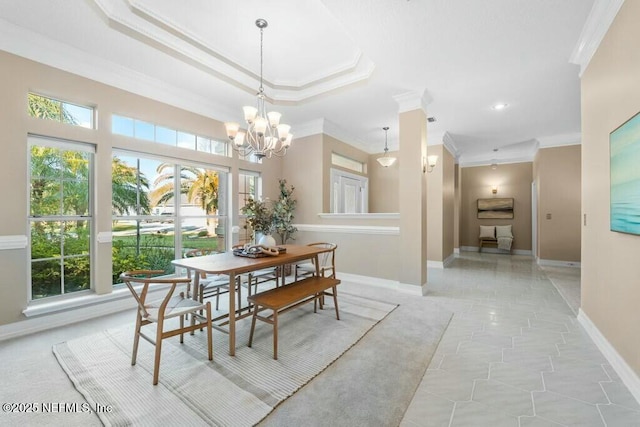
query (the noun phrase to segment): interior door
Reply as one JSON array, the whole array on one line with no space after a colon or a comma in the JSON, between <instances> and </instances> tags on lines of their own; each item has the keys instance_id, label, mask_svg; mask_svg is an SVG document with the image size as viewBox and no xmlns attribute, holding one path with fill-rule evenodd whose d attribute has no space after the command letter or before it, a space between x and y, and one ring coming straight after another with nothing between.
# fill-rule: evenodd
<instances>
[{"instance_id":1,"label":"interior door","mask_svg":"<svg viewBox=\"0 0 640 427\"><path fill-rule=\"evenodd\" d=\"M343 176L341 179L341 191L342 197L341 204L343 209L342 213L362 213L362 194L361 196L362 189L360 180L355 179Z\"/></svg>"},{"instance_id":2,"label":"interior door","mask_svg":"<svg viewBox=\"0 0 640 427\"><path fill-rule=\"evenodd\" d=\"M335 213L368 213L368 178L364 176L349 173L341 170L331 169L331 193L330 212Z\"/></svg>"}]
</instances>

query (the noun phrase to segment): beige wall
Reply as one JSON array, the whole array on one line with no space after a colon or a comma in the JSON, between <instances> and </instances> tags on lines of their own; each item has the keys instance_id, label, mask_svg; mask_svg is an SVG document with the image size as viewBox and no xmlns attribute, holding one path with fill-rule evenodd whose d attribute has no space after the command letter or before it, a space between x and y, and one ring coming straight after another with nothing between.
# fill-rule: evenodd
<instances>
[{"instance_id":1,"label":"beige wall","mask_svg":"<svg viewBox=\"0 0 640 427\"><path fill-rule=\"evenodd\" d=\"M459 249L460 245L460 236L461 214L461 173L461 169L457 163L454 166L454 219L453 230L453 243L454 249Z\"/></svg>"},{"instance_id":2,"label":"beige wall","mask_svg":"<svg viewBox=\"0 0 640 427\"><path fill-rule=\"evenodd\" d=\"M446 149L444 149L441 164L443 171L443 244L442 248L443 260L445 260L452 255L454 250L455 228L455 170L456 168L454 156Z\"/></svg>"},{"instance_id":3,"label":"beige wall","mask_svg":"<svg viewBox=\"0 0 640 427\"><path fill-rule=\"evenodd\" d=\"M441 262L444 260L443 253L443 237L444 233L443 226L443 184L444 178L443 169L443 155L444 147L441 145L429 145L427 148L427 155L438 155L438 163L432 171L425 174L427 179L427 257L429 261Z\"/></svg>"},{"instance_id":4,"label":"beige wall","mask_svg":"<svg viewBox=\"0 0 640 427\"><path fill-rule=\"evenodd\" d=\"M427 146L427 155L438 155L437 165L427 174L427 236L427 256L429 261L443 262L453 254L454 240L454 181L455 159L443 144Z\"/></svg>"},{"instance_id":5,"label":"beige wall","mask_svg":"<svg viewBox=\"0 0 640 427\"><path fill-rule=\"evenodd\" d=\"M425 291L424 286L427 280L427 179L422 170L424 159L427 153L427 119L425 111L420 109L409 111L399 113L399 136L400 144L399 161L403 165L399 169L399 190L400 236L399 249L402 254L400 262L399 280L401 284L421 287L421 292Z\"/></svg>"},{"instance_id":6,"label":"beige wall","mask_svg":"<svg viewBox=\"0 0 640 427\"><path fill-rule=\"evenodd\" d=\"M537 231L538 257L543 260L580 262L581 238L581 145L539 149L534 162L534 175L536 179L538 196L538 226Z\"/></svg>"},{"instance_id":7,"label":"beige wall","mask_svg":"<svg viewBox=\"0 0 640 427\"><path fill-rule=\"evenodd\" d=\"M0 51L0 91L3 101L0 105L0 122L2 126L0 145L4 148L0 163L5 179L0 180L0 192L5 202L0 218L0 236L28 235L27 214L29 192L27 180L27 134L35 134L89 143L96 146L96 209L94 217L97 232L111 232L111 162L113 149L124 149L169 156L201 164L214 164L228 166L236 177L239 168L261 171L266 183L266 195L273 197L277 194L277 183L281 170L281 158L269 159L260 165L238 160L236 156L227 158L190 150L135 140L111 134L111 116L115 113L140 119L172 128L226 140L223 124L215 120L173 107ZM29 254L26 249L0 250L0 269L4 276L0 284L0 325L23 320L22 310L27 307L28 287ZM27 94L29 90L77 104L96 106L97 113L97 129L87 129L27 116ZM109 293L111 289L111 243L95 244L94 259L95 275L94 288L97 293ZM237 199L232 197L233 222L237 224Z\"/></svg>"},{"instance_id":8,"label":"beige wall","mask_svg":"<svg viewBox=\"0 0 640 427\"><path fill-rule=\"evenodd\" d=\"M479 225L505 225L512 224L514 237L512 249L525 250L531 250L531 238L532 234L531 221L531 200L532 162L522 162L524 163L502 164L493 171L489 166L463 167L461 174L461 211L460 246L478 247ZM514 219L477 219L477 199L482 198L514 198ZM491 189L493 185L497 185L498 193L493 196Z\"/></svg>"},{"instance_id":9,"label":"beige wall","mask_svg":"<svg viewBox=\"0 0 640 427\"><path fill-rule=\"evenodd\" d=\"M283 170L282 175L287 182L295 187L295 194L297 202L294 221L303 224L315 223L319 220L317 214L323 212L322 198L323 190L323 166L321 161L322 157L322 134L319 134L297 139L283 159Z\"/></svg>"},{"instance_id":10,"label":"beige wall","mask_svg":"<svg viewBox=\"0 0 640 427\"><path fill-rule=\"evenodd\" d=\"M399 212L399 173L400 163L398 160L392 165L386 168L381 166L376 159L382 156L383 153L369 155L368 165L369 179L369 212L374 213L380 213ZM389 151L389 156L398 158L398 151L393 152Z\"/></svg>"},{"instance_id":11,"label":"beige wall","mask_svg":"<svg viewBox=\"0 0 640 427\"><path fill-rule=\"evenodd\" d=\"M324 231L301 231L297 232L296 244L306 244L314 242L325 241L336 243L338 247L336 253L336 269L340 278L340 273L346 273L397 281L399 273L399 235L366 234L346 232L330 232ZM350 225L345 222L337 224L327 220L327 225Z\"/></svg>"},{"instance_id":12,"label":"beige wall","mask_svg":"<svg viewBox=\"0 0 640 427\"><path fill-rule=\"evenodd\" d=\"M582 76L581 88L582 106L582 209L587 218L582 233L582 254L581 309L637 375L640 375L640 264L637 259L640 252L640 236L610 232L609 199L610 192L609 163L609 133L638 112L640 95L640 50L637 42L640 38L640 26L638 20L640 9L640 1L625 1L618 14Z\"/></svg>"}]
</instances>

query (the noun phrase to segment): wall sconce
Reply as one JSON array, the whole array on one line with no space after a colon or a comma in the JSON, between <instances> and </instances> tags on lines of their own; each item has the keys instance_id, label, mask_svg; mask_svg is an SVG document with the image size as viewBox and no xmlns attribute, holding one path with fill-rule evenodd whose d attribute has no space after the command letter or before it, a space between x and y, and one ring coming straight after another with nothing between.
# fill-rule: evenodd
<instances>
[{"instance_id":1,"label":"wall sconce","mask_svg":"<svg viewBox=\"0 0 640 427\"><path fill-rule=\"evenodd\" d=\"M432 156L427 156L426 159L423 156L423 173L428 172L432 172L435 167L437 163L438 157L437 155L430 155Z\"/></svg>"},{"instance_id":2,"label":"wall sconce","mask_svg":"<svg viewBox=\"0 0 640 427\"><path fill-rule=\"evenodd\" d=\"M497 194L498 188L497 190L497 186L493 185L495 186L492 186L492 194Z\"/></svg>"}]
</instances>

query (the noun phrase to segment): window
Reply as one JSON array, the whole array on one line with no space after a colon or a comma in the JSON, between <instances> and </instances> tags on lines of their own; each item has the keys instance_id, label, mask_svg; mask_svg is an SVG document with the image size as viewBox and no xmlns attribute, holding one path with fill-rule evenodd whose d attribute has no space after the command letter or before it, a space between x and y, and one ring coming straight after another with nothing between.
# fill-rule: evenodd
<instances>
[{"instance_id":1,"label":"window","mask_svg":"<svg viewBox=\"0 0 640 427\"><path fill-rule=\"evenodd\" d=\"M368 213L368 179L369 178L335 169L331 169L331 213Z\"/></svg>"},{"instance_id":2,"label":"window","mask_svg":"<svg viewBox=\"0 0 640 427\"><path fill-rule=\"evenodd\" d=\"M30 277L31 275L30 300L35 300L90 289L91 285L91 239L93 223L92 218L92 198L93 154L95 150L93 146L41 138L29 137L30 184L29 215L31 261Z\"/></svg>"},{"instance_id":3,"label":"window","mask_svg":"<svg viewBox=\"0 0 640 427\"><path fill-rule=\"evenodd\" d=\"M176 160L170 160L121 152L114 155L112 179L113 243L113 282L118 283L120 272L133 268L146 268L165 271L168 275L174 271L171 261L190 249L205 248L224 252L228 246L226 242L228 218L228 170L208 166L178 164ZM181 188L179 197L175 192L177 188Z\"/></svg>"},{"instance_id":4,"label":"window","mask_svg":"<svg viewBox=\"0 0 640 427\"><path fill-rule=\"evenodd\" d=\"M180 131L135 119L116 115L112 115L112 133L172 146L229 157L228 147L230 145L224 141L215 140L207 137L197 136L191 133Z\"/></svg>"},{"instance_id":5,"label":"window","mask_svg":"<svg viewBox=\"0 0 640 427\"><path fill-rule=\"evenodd\" d=\"M238 158L241 160L248 161L246 162L261 164L263 160L255 156L253 152L251 152L245 155L242 154L242 152L238 151Z\"/></svg>"},{"instance_id":6,"label":"window","mask_svg":"<svg viewBox=\"0 0 640 427\"><path fill-rule=\"evenodd\" d=\"M347 169L360 173L364 173L366 172L364 163L332 152L332 164Z\"/></svg>"},{"instance_id":7,"label":"window","mask_svg":"<svg viewBox=\"0 0 640 427\"><path fill-rule=\"evenodd\" d=\"M253 230L251 230L246 222L246 216L241 214L241 210L245 205L249 199L257 200L261 193L260 184L260 177L257 173L246 171L241 171L239 175L238 206L240 210L239 219L239 224L240 232L238 244L244 244L252 242Z\"/></svg>"},{"instance_id":8,"label":"window","mask_svg":"<svg viewBox=\"0 0 640 427\"><path fill-rule=\"evenodd\" d=\"M94 108L86 106L82 106L65 102L32 93L28 93L28 114L32 117L56 121L81 127L94 129Z\"/></svg>"}]
</instances>

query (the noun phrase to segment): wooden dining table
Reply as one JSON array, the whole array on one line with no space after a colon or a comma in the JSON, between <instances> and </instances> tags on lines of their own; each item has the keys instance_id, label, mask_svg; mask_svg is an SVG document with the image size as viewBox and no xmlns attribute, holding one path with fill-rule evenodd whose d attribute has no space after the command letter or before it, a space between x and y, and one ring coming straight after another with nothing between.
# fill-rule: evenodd
<instances>
[{"instance_id":1,"label":"wooden dining table","mask_svg":"<svg viewBox=\"0 0 640 427\"><path fill-rule=\"evenodd\" d=\"M200 278L202 274L225 274L229 276L229 291L228 324L229 344L229 355L234 356L236 345L236 321L238 317L240 307L236 308L235 285L237 275L272 267L280 267L288 264L292 264L309 259L314 259L318 276L320 275L319 268L318 255L327 251L327 249L313 246L291 245L280 245L287 251L276 256L268 256L257 258L238 256L231 252L220 253L197 257L177 259L171 262L176 267L185 268L193 279L193 298L197 300Z\"/></svg>"}]
</instances>

